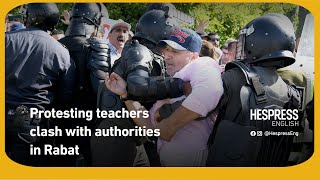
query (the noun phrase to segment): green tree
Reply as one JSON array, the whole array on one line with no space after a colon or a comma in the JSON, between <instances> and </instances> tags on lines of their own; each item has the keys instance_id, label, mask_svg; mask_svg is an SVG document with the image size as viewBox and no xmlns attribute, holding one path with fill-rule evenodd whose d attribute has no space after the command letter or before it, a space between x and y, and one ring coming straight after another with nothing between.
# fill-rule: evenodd
<instances>
[{"instance_id":1,"label":"green tree","mask_svg":"<svg viewBox=\"0 0 320 180\"><path fill-rule=\"evenodd\" d=\"M264 14L272 12L286 14L293 22L296 29L298 26L299 18L299 14L297 6L293 4L281 3L174 3L175 7L182 12L192 15L197 20L211 20L206 30L207 33L212 32L217 32L220 36L223 44L227 38L236 38L240 29L244 27L249 22L255 18ZM132 25L132 30L134 31L139 18L143 15L147 8L147 3L105 3L109 13L109 17L112 19L122 19ZM57 4L61 14L65 10L71 11L72 3L59 3ZM66 30L67 26L60 21L56 28ZM10 13L15 14L19 12L19 7L13 9ZM195 28L194 26L188 28ZM60 18L63 18L62 14Z\"/></svg>"},{"instance_id":2,"label":"green tree","mask_svg":"<svg viewBox=\"0 0 320 180\"><path fill-rule=\"evenodd\" d=\"M198 20L209 20L210 22L206 30L207 33L212 32L216 32L220 35L222 42L229 38L236 38L240 29L244 27L250 21L257 17L271 12L285 14L292 20L295 25L297 24L296 5L280 3L200 3L188 4L184 3L182 4L176 4L177 9L190 14L194 16ZM195 28L194 26L190 28Z\"/></svg>"},{"instance_id":3,"label":"green tree","mask_svg":"<svg viewBox=\"0 0 320 180\"><path fill-rule=\"evenodd\" d=\"M121 19L125 21L130 23L133 28L131 29L135 31L135 27L140 17L143 15L147 8L147 4L143 3L108 3L106 4L105 4L107 8L109 13L109 17L114 20Z\"/></svg>"}]
</instances>

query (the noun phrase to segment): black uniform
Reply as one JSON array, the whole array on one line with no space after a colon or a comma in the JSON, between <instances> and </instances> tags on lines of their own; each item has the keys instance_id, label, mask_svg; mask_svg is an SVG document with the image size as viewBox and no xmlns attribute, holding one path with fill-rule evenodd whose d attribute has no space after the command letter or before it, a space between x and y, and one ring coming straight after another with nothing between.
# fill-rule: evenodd
<instances>
[{"instance_id":1,"label":"black uniform","mask_svg":"<svg viewBox=\"0 0 320 180\"><path fill-rule=\"evenodd\" d=\"M89 72L87 69L87 55L86 51L87 41L87 37L82 35L72 36L68 36L67 34L67 36L59 40L59 41L67 47L69 51L71 57L75 62L77 68L76 69L76 89L74 93L76 98L75 98L73 103L75 107L79 109L88 110L94 110L96 106L96 94L92 89L90 82L90 79Z\"/></svg>"},{"instance_id":2,"label":"black uniform","mask_svg":"<svg viewBox=\"0 0 320 180\"><path fill-rule=\"evenodd\" d=\"M94 110L96 106L96 93L93 89L91 84L90 73L88 66L89 61L88 57L90 52L90 44L87 40L97 31L99 27L108 17L108 13L106 7L101 3L75 3L72 8L70 23L67 30L66 29L65 37L59 40L63 44L67 47L70 53L71 58L75 61L77 74L76 81L76 86L74 106L80 109L90 110Z\"/></svg>"},{"instance_id":3,"label":"black uniform","mask_svg":"<svg viewBox=\"0 0 320 180\"><path fill-rule=\"evenodd\" d=\"M287 132L294 131L294 127L274 125L272 122L279 121L273 116L267 117L267 120L263 120L251 115L252 111L257 110L275 110L284 109L297 110L299 106L299 92L283 81L277 73L276 69L287 66L294 63L295 59L292 53L295 45L295 37L292 23L286 16L278 14L269 14L258 18L250 22L244 29L240 30L239 40L237 46L237 61L226 64L226 70L222 77L224 88L224 94L219 104L219 113L211 136L209 140L209 153L207 161L207 166L286 166L291 148L293 136L282 135L278 136L268 135L268 132ZM266 115L261 114L257 117L263 117Z\"/></svg>"},{"instance_id":4,"label":"black uniform","mask_svg":"<svg viewBox=\"0 0 320 180\"><path fill-rule=\"evenodd\" d=\"M47 128L37 123L20 126L17 126L15 116L17 116L16 108L22 105L28 108L34 107L39 109L62 108L71 103L75 77L75 66L69 55L67 49L54 39L46 32L40 29L32 27L26 29L6 34L6 93L6 151L11 159L23 164L38 165L49 165L49 161L43 158L40 161L39 156L29 156L29 144L23 141L29 138L28 134L28 130L36 125ZM18 138L17 134L22 134L27 133L24 138ZM36 146L39 141L31 142ZM24 119L25 123L28 120ZM41 121L45 121L43 118Z\"/></svg>"},{"instance_id":5,"label":"black uniform","mask_svg":"<svg viewBox=\"0 0 320 180\"><path fill-rule=\"evenodd\" d=\"M75 79L75 65L71 60L68 52L66 48L56 41L46 32L37 28L29 28L18 32L6 33L6 103L10 109L22 104L31 107L36 107L40 109L47 109L51 108L54 101L59 104L64 103L68 103L72 100L73 86Z\"/></svg>"},{"instance_id":6,"label":"black uniform","mask_svg":"<svg viewBox=\"0 0 320 180\"><path fill-rule=\"evenodd\" d=\"M71 57L74 61L76 65L76 81L75 79L76 88L74 92L75 96L73 103L73 106L79 110L91 110L95 117L96 107L96 93L97 85L92 83L98 83L101 79L95 76L91 76L92 72L91 71L90 60L92 52L98 58L107 56L107 54L102 55L95 52L91 47L90 40L95 41L91 44L98 44L99 40L95 38L90 38L98 29L104 20L108 18L108 13L106 7L101 3L75 3L72 8L70 24L66 32L65 37L59 40L63 44L68 48ZM59 140L59 143L66 144L70 146L79 145L81 156L64 158L64 165L71 166L77 165L81 166L86 165L90 162L90 147L89 143L90 137L64 137ZM94 126L94 122L79 118L71 121L61 123L61 128L76 128L76 126L82 127L86 126L92 129ZM103 50L99 45L97 51ZM76 158L81 159L81 161L76 161Z\"/></svg>"}]
</instances>

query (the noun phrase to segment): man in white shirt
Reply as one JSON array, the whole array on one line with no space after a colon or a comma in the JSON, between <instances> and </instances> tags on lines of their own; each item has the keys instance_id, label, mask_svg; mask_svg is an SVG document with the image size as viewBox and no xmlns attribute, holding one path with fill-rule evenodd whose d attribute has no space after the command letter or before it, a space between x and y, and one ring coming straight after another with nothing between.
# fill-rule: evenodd
<instances>
[{"instance_id":1,"label":"man in white shirt","mask_svg":"<svg viewBox=\"0 0 320 180\"><path fill-rule=\"evenodd\" d=\"M120 19L110 28L110 31L108 35L108 40L109 40L108 44L110 49L111 61L111 66L113 66L114 62L121 57L121 54L124 46L126 42L129 38L129 34L131 27L131 25L127 23Z\"/></svg>"}]
</instances>

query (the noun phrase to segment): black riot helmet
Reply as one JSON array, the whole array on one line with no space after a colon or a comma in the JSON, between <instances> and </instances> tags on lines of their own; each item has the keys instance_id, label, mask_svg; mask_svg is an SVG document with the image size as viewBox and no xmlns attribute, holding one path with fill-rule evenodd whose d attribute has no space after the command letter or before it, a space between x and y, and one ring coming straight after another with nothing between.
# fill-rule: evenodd
<instances>
[{"instance_id":1,"label":"black riot helmet","mask_svg":"<svg viewBox=\"0 0 320 180\"><path fill-rule=\"evenodd\" d=\"M88 23L94 25L98 27L99 26L109 18L108 12L106 7L105 7L103 3L77 3L73 5L71 13L71 19L75 19L77 18L82 19Z\"/></svg>"},{"instance_id":2,"label":"black riot helmet","mask_svg":"<svg viewBox=\"0 0 320 180\"><path fill-rule=\"evenodd\" d=\"M241 60L245 62L250 63L268 66L274 66L278 68L284 67L293 64L295 61L293 54L295 47L295 37L293 25L289 18L284 15L275 13L271 13L257 18L252 21L245 26L239 33L237 48L237 52L236 59Z\"/></svg>"},{"instance_id":3,"label":"black riot helmet","mask_svg":"<svg viewBox=\"0 0 320 180\"><path fill-rule=\"evenodd\" d=\"M160 10L153 10L146 12L139 20L136 26L136 32L133 38L133 39L137 39L141 42L140 43L145 45L145 43L143 43L139 40L147 40L151 45L152 43L155 47L159 40L163 40L168 39L173 32L179 27L178 23L172 18L168 16L167 12Z\"/></svg>"},{"instance_id":4,"label":"black riot helmet","mask_svg":"<svg viewBox=\"0 0 320 180\"><path fill-rule=\"evenodd\" d=\"M31 3L25 5L25 12L24 10L25 16L25 25L28 26L32 26L37 27L43 30L48 31L46 30L52 31L59 21L60 17L59 9L55 3Z\"/></svg>"},{"instance_id":5,"label":"black riot helmet","mask_svg":"<svg viewBox=\"0 0 320 180\"><path fill-rule=\"evenodd\" d=\"M153 10L158 10L169 11L171 9L176 9L174 5L170 3L153 3L149 4L149 5L146 12Z\"/></svg>"}]
</instances>

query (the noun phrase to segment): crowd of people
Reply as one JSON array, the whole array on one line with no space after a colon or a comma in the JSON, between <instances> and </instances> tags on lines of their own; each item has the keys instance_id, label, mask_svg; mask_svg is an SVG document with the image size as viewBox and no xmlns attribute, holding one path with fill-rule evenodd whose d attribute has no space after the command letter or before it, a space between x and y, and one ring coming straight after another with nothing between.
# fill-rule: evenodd
<instances>
[{"instance_id":1,"label":"crowd of people","mask_svg":"<svg viewBox=\"0 0 320 180\"><path fill-rule=\"evenodd\" d=\"M250 109L300 109L299 124L302 124L306 108L300 108L301 95L295 88L296 82L289 81L294 78L303 80L303 74L278 73L284 68L294 63L295 37L292 22L284 14L272 13L257 17L241 29L237 39L229 38L220 48L220 38L217 32L205 33L209 21L200 21L195 29L182 28L171 13L178 10L171 4L150 4L148 9L139 20L134 31L131 24L120 19L106 29L105 23L109 18L108 11L103 3L77 3L73 5L72 10L63 12L63 23L68 25L66 32L54 28L60 19L59 8L53 3L33 3L24 5L22 9L24 22L16 18L8 23L6 37L6 152L11 159L22 164L36 166L285 166L298 163L298 161L290 162L294 140L292 136L252 136L252 131L301 131L300 127L276 127L271 125L273 117L268 121L257 121L250 119ZM29 131L38 126L45 129L56 126L65 129L87 126L91 129L107 129L116 126L120 129L132 129L137 126L150 129L160 129L160 137L122 136L114 137L74 137L66 136L50 138L42 137L31 137ZM96 109L117 111L125 108L130 111L149 111L149 118L94 118L93 122L82 119L61 119L29 118L29 109L34 107L43 110L54 108L64 110L72 108L95 111ZM70 156L38 156L30 155L30 144L37 145L48 144L70 146L79 145L80 155ZM312 155L313 144L311 144L303 161Z\"/></svg>"}]
</instances>

